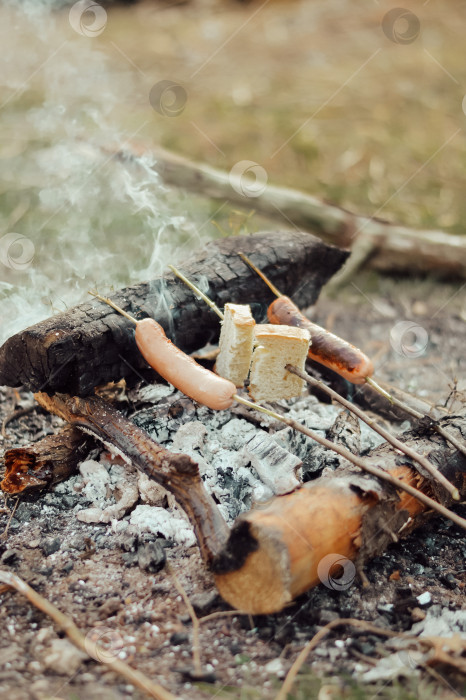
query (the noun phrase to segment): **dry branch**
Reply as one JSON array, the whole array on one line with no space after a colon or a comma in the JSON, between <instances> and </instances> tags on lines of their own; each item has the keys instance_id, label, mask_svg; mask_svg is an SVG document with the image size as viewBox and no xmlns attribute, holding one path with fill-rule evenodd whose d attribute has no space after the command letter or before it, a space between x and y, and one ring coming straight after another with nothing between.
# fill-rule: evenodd
<instances>
[{"instance_id":1,"label":"dry branch","mask_svg":"<svg viewBox=\"0 0 466 700\"><path fill-rule=\"evenodd\" d=\"M175 696L160 685L154 682L141 672L133 668L113 655L105 652L107 651L94 642L89 635L85 636L74 623L72 619L60 611L55 605L39 594L18 576L10 572L0 570L0 582L5 583L7 587L12 588L26 597L30 603L50 617L67 635L76 647L93 659L107 666L113 671L124 677L127 681L156 700L178 700Z\"/></svg>"},{"instance_id":2,"label":"dry branch","mask_svg":"<svg viewBox=\"0 0 466 700\"><path fill-rule=\"evenodd\" d=\"M380 219L358 215L298 190L268 184L263 193L252 200L232 188L229 173L206 165L193 162L183 157L158 148L153 154L156 160L154 168L168 184L216 199L220 199L255 211L280 222L293 223L296 227L314 232L329 243L344 247L359 247L358 256L369 261L372 267L385 271L394 270L412 273L414 269L421 272L431 271L448 276L466 277L466 247L463 236L432 230L415 230ZM124 160L137 161L137 156L149 151L135 146L131 150L115 153Z\"/></svg>"},{"instance_id":3,"label":"dry branch","mask_svg":"<svg viewBox=\"0 0 466 700\"><path fill-rule=\"evenodd\" d=\"M77 395L87 395L97 385L127 377L135 377L147 367L134 342L134 331L130 322L99 302L89 301L34 325L10 338L0 349L0 385L17 386L22 384L34 391L64 391ZM260 316L272 299L272 295L236 254L239 248L254 257L275 283L304 308L315 302L322 287L341 266L348 256L347 252L327 245L307 233L278 231L249 236L233 237L213 241L182 265L182 270L194 281L208 281L210 297L222 307L225 302L254 303ZM185 352L191 352L218 338L219 326L217 317L210 309L193 297L192 292L170 272L163 277L123 289L111 296L112 300L136 318L153 317L160 323L173 342Z\"/></svg>"},{"instance_id":4,"label":"dry branch","mask_svg":"<svg viewBox=\"0 0 466 700\"><path fill-rule=\"evenodd\" d=\"M298 674L310 653L333 629L344 626L350 626L365 632L388 638L401 638L412 642L414 646L423 646L434 651L433 657L429 660L429 664L436 662L448 664L465 672L466 664L448 652L443 651L443 647L452 647L456 645L459 651L466 650L466 641L455 639L452 644L452 638L432 637L427 636L420 638L416 635L384 629L366 621L349 618L342 618L332 621L320 629L309 641L301 651L288 672L284 682L274 700L286 700L292 688Z\"/></svg>"},{"instance_id":5,"label":"dry branch","mask_svg":"<svg viewBox=\"0 0 466 700\"><path fill-rule=\"evenodd\" d=\"M337 553L343 559L354 560L359 568L372 557L383 551L389 543L420 525L431 512L417 500L372 476L359 474L353 467L341 466L333 473L307 483L293 493L277 497L264 507L258 507L238 517L232 529L226 547L215 559L213 566L217 586L224 599L238 609L256 614L279 611L295 597L323 580L319 564L328 554ZM455 485L463 495L466 491L466 458L436 435L426 437L410 432L403 435L402 441L434 462L445 477ZM431 482L416 472L404 455L392 450L390 445L384 444L370 452L365 460L433 497ZM455 416L441 421L442 426L460 436L466 433L466 417ZM450 499L446 497L444 503L449 503Z\"/></svg>"},{"instance_id":6,"label":"dry branch","mask_svg":"<svg viewBox=\"0 0 466 700\"><path fill-rule=\"evenodd\" d=\"M138 427L109 404L97 397L81 399L59 394L51 397L44 393L39 393L34 396L42 407L68 421L71 425L95 436L107 446L116 450L136 467L173 494L193 525L204 561L209 563L222 547L228 535L228 528L215 503L205 489L196 463L187 455L170 453L150 438L147 433Z\"/></svg>"},{"instance_id":7,"label":"dry branch","mask_svg":"<svg viewBox=\"0 0 466 700\"><path fill-rule=\"evenodd\" d=\"M71 427L67 426L55 434L47 436L35 444L26 447L14 448L7 450L4 455L5 469L5 477L0 484L0 488L9 495L17 495L26 491L48 488L69 477L76 469L78 464L85 456L93 443L90 437Z\"/></svg>"}]
</instances>

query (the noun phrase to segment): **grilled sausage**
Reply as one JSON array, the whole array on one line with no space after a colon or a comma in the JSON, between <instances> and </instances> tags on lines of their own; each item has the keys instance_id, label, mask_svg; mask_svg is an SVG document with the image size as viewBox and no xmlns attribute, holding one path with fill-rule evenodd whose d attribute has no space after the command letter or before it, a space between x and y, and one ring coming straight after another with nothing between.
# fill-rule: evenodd
<instances>
[{"instance_id":1,"label":"grilled sausage","mask_svg":"<svg viewBox=\"0 0 466 700\"><path fill-rule=\"evenodd\" d=\"M234 402L233 396L236 392L236 387L232 382L217 375L200 365L191 357L185 354L168 339L162 327L154 319L146 318L137 322L135 337L138 348L151 367L157 371L161 376L189 397L214 410L221 410L229 408Z\"/></svg>"},{"instance_id":2,"label":"grilled sausage","mask_svg":"<svg viewBox=\"0 0 466 700\"><path fill-rule=\"evenodd\" d=\"M311 344L309 350L308 357L327 367L354 384L361 384L365 382L365 378L373 374L374 368L370 359L360 350L351 344L310 321L301 312L291 299L285 296L281 296L269 306L267 314L270 322L274 324L283 324L308 329L311 335Z\"/></svg>"}]
</instances>

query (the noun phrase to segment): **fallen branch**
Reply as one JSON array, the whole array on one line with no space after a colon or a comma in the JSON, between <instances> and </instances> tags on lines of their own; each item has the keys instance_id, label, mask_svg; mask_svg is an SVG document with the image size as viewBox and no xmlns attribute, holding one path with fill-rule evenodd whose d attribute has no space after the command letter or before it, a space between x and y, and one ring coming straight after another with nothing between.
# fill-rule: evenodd
<instances>
[{"instance_id":1,"label":"fallen branch","mask_svg":"<svg viewBox=\"0 0 466 700\"><path fill-rule=\"evenodd\" d=\"M35 444L25 447L8 449L4 454L5 470L4 480L0 482L0 488L9 495L17 495L26 491L38 490L51 487L67 478L76 471L77 466L91 448L92 442L90 437L71 427L67 426L56 434L47 436Z\"/></svg>"},{"instance_id":2,"label":"fallen branch","mask_svg":"<svg viewBox=\"0 0 466 700\"><path fill-rule=\"evenodd\" d=\"M160 685L152 681L144 674L115 657L109 658L102 647L90 639L89 635L85 636L75 624L71 618L63 613L54 605L34 590L23 580L18 576L10 572L0 570L0 581L25 596L32 605L47 615L63 630L74 645L94 660L108 667L113 671L122 676L130 683L156 700L177 700L175 696Z\"/></svg>"},{"instance_id":3,"label":"fallen branch","mask_svg":"<svg viewBox=\"0 0 466 700\"><path fill-rule=\"evenodd\" d=\"M192 605L190 599L175 572L171 568L169 564L166 564L165 567L173 578L174 584L178 592L182 597L190 616L193 628L193 637L192 648L194 672L193 676L201 679L203 675L202 668L200 650L200 636L199 632L200 626L200 622Z\"/></svg>"},{"instance_id":4,"label":"fallen branch","mask_svg":"<svg viewBox=\"0 0 466 700\"><path fill-rule=\"evenodd\" d=\"M87 395L97 385L123 378L137 378L148 367L135 345L132 325L98 302L91 300L32 326L8 339L0 349L0 385L16 386L23 385L32 391L67 392L76 395ZM236 252L239 246L247 253L253 254L267 274L303 307L315 302L322 287L341 266L348 256L347 252L327 245L312 235L295 231L275 231L213 241L183 264L183 270L192 280L208 282L210 295L221 307L226 301L242 303L246 300L257 305L258 313L271 301L271 295L261 282L242 262ZM148 316L156 319L176 345L189 354L218 338L219 327L216 315L197 300L173 274L168 273L162 277L121 290L112 295L111 299L138 320Z\"/></svg>"},{"instance_id":5,"label":"fallen branch","mask_svg":"<svg viewBox=\"0 0 466 700\"><path fill-rule=\"evenodd\" d=\"M240 610L256 614L278 612L295 597L322 581L338 591L340 585L335 577L329 557L333 554L345 564L354 561L359 569L371 558L382 552L392 542L422 524L432 512L432 483L415 471L400 454L386 443L368 453L363 462L374 469L373 473L384 472L386 477L393 478L394 487L381 481L377 477L359 473L352 466L342 465L333 472L307 483L292 493L274 498L268 503L241 515L236 519L226 545L212 563L217 589L228 603ZM436 463L445 477L455 485L462 494L466 493L466 460L462 454L450 448L442 439L434 435L420 436L413 431L403 434L403 442ZM440 421L451 432L460 433L466 430L466 417L455 416ZM429 499L421 504L418 492L414 497L399 490L399 480L404 481L404 486L419 489ZM464 520L449 512L447 516L459 519L464 527ZM343 454L342 446L335 446L335 451ZM447 493L442 503L451 503ZM344 452L345 460L355 456Z\"/></svg>"},{"instance_id":6,"label":"fallen branch","mask_svg":"<svg viewBox=\"0 0 466 700\"><path fill-rule=\"evenodd\" d=\"M466 277L466 249L463 236L432 230L415 230L376 218L358 215L298 190L268 184L260 194L252 199L242 194L241 182L238 178L238 186L234 190L230 173L191 161L181 156L158 148L153 153L155 160L154 169L167 184L247 208L280 222L293 223L296 227L316 233L325 241L338 246L358 248L357 256L360 264L366 260L376 269L385 271L422 272L433 272L447 276ZM149 153L147 149L134 145L131 150L114 151L115 156L137 164L140 155Z\"/></svg>"},{"instance_id":7,"label":"fallen branch","mask_svg":"<svg viewBox=\"0 0 466 700\"><path fill-rule=\"evenodd\" d=\"M99 397L81 399L59 394L51 397L44 393L39 393L34 396L39 404L49 411L61 417L73 426L93 435L107 446L119 452L125 459L173 494L187 515L194 529L204 561L209 563L222 547L228 535L228 528L215 503L204 487L197 464L187 455L171 453L152 440L145 431L139 428L116 409Z\"/></svg>"}]
</instances>

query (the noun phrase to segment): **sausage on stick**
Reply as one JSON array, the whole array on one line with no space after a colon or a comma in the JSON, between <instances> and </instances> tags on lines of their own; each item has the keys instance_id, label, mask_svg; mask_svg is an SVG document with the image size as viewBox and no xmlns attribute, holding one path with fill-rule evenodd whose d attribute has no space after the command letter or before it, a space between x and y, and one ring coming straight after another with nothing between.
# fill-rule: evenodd
<instances>
[{"instance_id":1,"label":"sausage on stick","mask_svg":"<svg viewBox=\"0 0 466 700\"><path fill-rule=\"evenodd\" d=\"M429 418L393 396L383 389L372 377L374 369L371 360L360 350L346 341L331 333L306 318L292 300L281 294L269 279L252 262L244 253L239 252L240 257L258 274L278 298L268 307L268 317L271 323L293 325L309 329L311 336L311 344L308 357L326 366L354 384L368 383L371 387L390 402L418 420ZM445 439L455 446L460 452L466 455L466 446L451 435L441 426L433 421L431 427Z\"/></svg>"},{"instance_id":2,"label":"sausage on stick","mask_svg":"<svg viewBox=\"0 0 466 700\"><path fill-rule=\"evenodd\" d=\"M400 491L407 493L434 510L440 513L459 525L466 530L466 520L446 508L430 497L400 479L389 474L382 469L368 463L352 454L349 450L324 438L314 431L309 429L292 418L285 416L235 394L232 398L239 403L263 413L286 424L292 428L306 435L323 446L336 452L361 469L391 484ZM211 299L204 294L189 280L173 266L168 266L197 296L201 298L223 319L223 314ZM450 483L447 487L455 500L459 500L458 490Z\"/></svg>"},{"instance_id":3,"label":"sausage on stick","mask_svg":"<svg viewBox=\"0 0 466 700\"><path fill-rule=\"evenodd\" d=\"M236 387L233 382L223 378L200 365L191 357L176 347L166 335L161 325L151 318L146 318L138 321L115 304L111 300L96 293L90 292L93 296L106 303L130 320L136 325L135 339L139 350L150 366L154 369L167 381L191 398L208 407L215 410L221 410L231 407L234 401L233 397L236 392Z\"/></svg>"},{"instance_id":4,"label":"sausage on stick","mask_svg":"<svg viewBox=\"0 0 466 700\"><path fill-rule=\"evenodd\" d=\"M306 318L290 298L281 294L273 284L252 262L247 256L240 252L240 256L264 281L278 298L268 307L267 315L271 324L295 326L309 330L312 341L308 353L308 357L334 371L353 384L364 384L374 371L372 361L359 349Z\"/></svg>"}]
</instances>

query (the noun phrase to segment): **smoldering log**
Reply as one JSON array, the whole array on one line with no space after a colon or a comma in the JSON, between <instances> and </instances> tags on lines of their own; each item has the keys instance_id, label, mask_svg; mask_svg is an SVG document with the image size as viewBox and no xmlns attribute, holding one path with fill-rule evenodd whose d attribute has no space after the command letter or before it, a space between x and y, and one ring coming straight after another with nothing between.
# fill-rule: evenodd
<instances>
[{"instance_id":1,"label":"smoldering log","mask_svg":"<svg viewBox=\"0 0 466 700\"><path fill-rule=\"evenodd\" d=\"M8 449L4 454L5 472L4 478L0 483L0 488L9 495L17 495L49 488L72 475L91 448L93 443L92 438L69 425L53 435L49 435L31 446Z\"/></svg>"},{"instance_id":2,"label":"smoldering log","mask_svg":"<svg viewBox=\"0 0 466 700\"><path fill-rule=\"evenodd\" d=\"M187 455L170 452L151 439L147 433L138 427L110 404L98 397L83 399L62 394L50 396L45 393L37 393L35 397L39 404L49 411L69 422L74 428L96 437L112 450L116 451L134 466L172 493L187 515L194 529L204 561L210 563L215 555L220 551L228 536L228 527L212 497L206 491L199 473L198 465Z\"/></svg>"},{"instance_id":3,"label":"smoldering log","mask_svg":"<svg viewBox=\"0 0 466 700\"><path fill-rule=\"evenodd\" d=\"M0 349L0 385L16 386L23 385L32 391L65 392L80 396L90 394L96 385L124 378L134 378L147 367L134 342L134 329L129 321L101 302L91 300L32 326L8 339ZM349 255L346 251L327 245L312 235L295 231L274 231L213 241L179 267L194 283L208 281L208 295L221 307L226 302L251 303L257 316L262 318L273 297L262 282L236 254L240 250L251 255L276 285L303 307L314 304L322 287L341 266ZM138 319L149 317L156 319L176 345L186 352L192 352L217 339L219 334L218 318L212 310L197 300L181 281L171 273L154 280L122 289L110 297L113 301Z\"/></svg>"},{"instance_id":4,"label":"smoldering log","mask_svg":"<svg viewBox=\"0 0 466 700\"><path fill-rule=\"evenodd\" d=\"M403 492L397 493L393 487L352 467L341 466L334 472L307 483L292 493L276 497L263 507L257 507L237 517L224 550L215 557L213 564L216 585L223 598L234 607L252 614L265 614L279 611L298 595L325 580L338 590L338 567L332 566L325 558L335 553L341 562L354 561L359 568L372 557L382 552L392 542L407 535L432 515L419 501ZM466 494L466 458L437 435L424 436L412 431L404 434L403 441L426 456L462 493ZM450 503L444 490L438 491L428 475L423 476L411 467L408 459L385 443L369 453L366 459L445 504ZM461 440L466 434L466 416L454 416L439 422Z\"/></svg>"}]
</instances>

